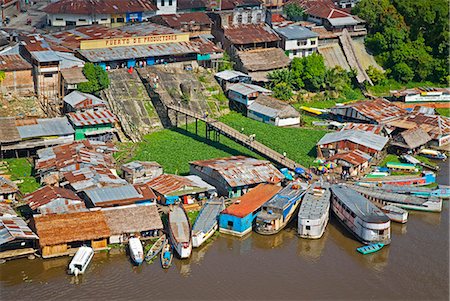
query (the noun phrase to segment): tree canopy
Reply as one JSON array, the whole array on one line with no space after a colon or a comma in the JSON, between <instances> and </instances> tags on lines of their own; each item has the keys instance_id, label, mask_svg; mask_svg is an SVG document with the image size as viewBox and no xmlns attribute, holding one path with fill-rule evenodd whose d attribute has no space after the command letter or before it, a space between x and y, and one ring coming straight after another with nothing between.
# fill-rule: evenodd
<instances>
[{"instance_id":1,"label":"tree canopy","mask_svg":"<svg viewBox=\"0 0 450 301\"><path fill-rule=\"evenodd\" d=\"M110 83L110 81L107 73L101 66L95 65L91 63L86 63L83 68L82 72L88 80L88 82L78 84L78 90L82 92L89 93L96 93L108 87Z\"/></svg>"},{"instance_id":2,"label":"tree canopy","mask_svg":"<svg viewBox=\"0 0 450 301\"><path fill-rule=\"evenodd\" d=\"M295 3L289 3L283 7L283 11L288 19L292 21L299 21L304 19L305 15L305 13L302 7L301 7Z\"/></svg>"},{"instance_id":3,"label":"tree canopy","mask_svg":"<svg viewBox=\"0 0 450 301\"><path fill-rule=\"evenodd\" d=\"M413 80L417 81L448 82L449 73L447 68L449 61L448 57L449 29L449 9L447 0L361 0L356 6L352 12L367 21L368 35L366 39L366 46L373 52L377 59L386 70L389 77L401 82L405 82Z\"/></svg>"}]
</instances>

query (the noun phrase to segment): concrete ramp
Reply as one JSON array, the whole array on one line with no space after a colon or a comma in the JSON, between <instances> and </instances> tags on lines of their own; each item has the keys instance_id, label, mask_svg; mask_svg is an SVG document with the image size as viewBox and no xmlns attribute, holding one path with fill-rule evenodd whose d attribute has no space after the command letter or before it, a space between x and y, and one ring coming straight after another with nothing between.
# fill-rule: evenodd
<instances>
[{"instance_id":1,"label":"concrete ramp","mask_svg":"<svg viewBox=\"0 0 450 301\"><path fill-rule=\"evenodd\" d=\"M353 39L352 41L356 56L362 67L366 70L371 66L375 67L376 68L381 71L383 71L383 69L376 61L373 55L369 54L364 44L364 40L361 38L357 39Z\"/></svg>"},{"instance_id":2,"label":"concrete ramp","mask_svg":"<svg viewBox=\"0 0 450 301\"><path fill-rule=\"evenodd\" d=\"M326 67L331 68L338 66L342 67L345 70L350 71L350 67L339 43L335 42L337 43L331 43L319 46L318 51L324 58L325 63Z\"/></svg>"},{"instance_id":3,"label":"concrete ramp","mask_svg":"<svg viewBox=\"0 0 450 301\"><path fill-rule=\"evenodd\" d=\"M119 119L124 133L131 141L136 142L141 140L142 136L149 133L162 128L161 123L149 96L136 71L134 71L130 74L127 69L116 69L108 72L111 83L109 88L104 91L104 94L107 99L110 106Z\"/></svg>"}]
</instances>

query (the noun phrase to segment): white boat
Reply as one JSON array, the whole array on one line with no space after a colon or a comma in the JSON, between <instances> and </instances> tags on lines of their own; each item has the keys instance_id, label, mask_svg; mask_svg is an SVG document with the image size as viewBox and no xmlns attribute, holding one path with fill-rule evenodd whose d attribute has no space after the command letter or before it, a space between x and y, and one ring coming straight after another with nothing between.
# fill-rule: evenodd
<instances>
[{"instance_id":1,"label":"white boat","mask_svg":"<svg viewBox=\"0 0 450 301\"><path fill-rule=\"evenodd\" d=\"M225 205L223 200L216 200L212 199L208 200L201 210L196 220L192 229L192 244L194 248L198 247L211 237L218 228L218 217L221 211L225 209Z\"/></svg>"},{"instance_id":2,"label":"white boat","mask_svg":"<svg viewBox=\"0 0 450 301\"><path fill-rule=\"evenodd\" d=\"M139 265L143 262L144 258L144 253L143 249L142 244L139 238L135 237L131 237L128 242L129 246L129 250L130 256L134 263L138 265Z\"/></svg>"},{"instance_id":3,"label":"white boat","mask_svg":"<svg viewBox=\"0 0 450 301\"><path fill-rule=\"evenodd\" d=\"M389 218L378 208L367 199L357 192L346 186L341 184L338 184L331 186L332 195L331 202L331 208L333 212L342 225L354 235L357 239L366 244L379 243L386 245L391 242L391 228L390 230L391 223Z\"/></svg>"},{"instance_id":4,"label":"white boat","mask_svg":"<svg viewBox=\"0 0 450 301\"><path fill-rule=\"evenodd\" d=\"M446 160L447 158L448 157L444 154L446 153L442 153L436 150L427 149L423 149L419 151L420 156L421 155L432 159L441 160Z\"/></svg>"},{"instance_id":5,"label":"white boat","mask_svg":"<svg viewBox=\"0 0 450 301\"><path fill-rule=\"evenodd\" d=\"M298 235L303 238L316 239L322 237L329 219L330 202L331 194L328 183L322 184L317 183L307 191L303 198L303 200L298 213Z\"/></svg>"},{"instance_id":6,"label":"white boat","mask_svg":"<svg viewBox=\"0 0 450 301\"><path fill-rule=\"evenodd\" d=\"M68 273L76 276L80 274L83 274L88 266L94 254L94 250L90 247L85 246L81 246L77 251L70 263L68 269Z\"/></svg>"},{"instance_id":7,"label":"white boat","mask_svg":"<svg viewBox=\"0 0 450 301\"><path fill-rule=\"evenodd\" d=\"M176 206L169 212L168 216L169 232L169 236L171 243L173 247L181 258L189 258L191 254L192 250L191 232L189 220L187 215L184 209L180 206Z\"/></svg>"},{"instance_id":8,"label":"white boat","mask_svg":"<svg viewBox=\"0 0 450 301\"><path fill-rule=\"evenodd\" d=\"M389 218L392 221L400 223L406 223L408 220L408 212L405 210L396 206L392 205L386 205L381 208L381 209Z\"/></svg>"},{"instance_id":9,"label":"white boat","mask_svg":"<svg viewBox=\"0 0 450 301\"><path fill-rule=\"evenodd\" d=\"M259 234L266 235L272 235L278 233L286 226L297 211L299 205L300 205L302 197L308 187L307 183L293 182L279 191L279 192L263 205L261 211L257 213L256 218L255 226L254 230Z\"/></svg>"}]
</instances>

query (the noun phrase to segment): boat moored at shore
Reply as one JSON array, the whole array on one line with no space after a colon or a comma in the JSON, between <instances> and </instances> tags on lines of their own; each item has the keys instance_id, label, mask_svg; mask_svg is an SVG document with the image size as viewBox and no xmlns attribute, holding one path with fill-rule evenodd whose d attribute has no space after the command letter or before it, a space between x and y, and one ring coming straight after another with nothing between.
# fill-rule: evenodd
<instances>
[{"instance_id":1,"label":"boat moored at shore","mask_svg":"<svg viewBox=\"0 0 450 301\"><path fill-rule=\"evenodd\" d=\"M387 176L379 178L373 178L367 177L360 180L357 184L361 186L365 186L367 187L387 185L406 186L422 186L431 184L436 182L436 176L434 172L428 171L423 171L422 176L418 177L393 176Z\"/></svg>"},{"instance_id":2,"label":"boat moored at shore","mask_svg":"<svg viewBox=\"0 0 450 301\"><path fill-rule=\"evenodd\" d=\"M328 223L329 218L330 202L331 194L328 183L321 184L315 183L305 194L298 213L298 235L303 238L316 239L321 238Z\"/></svg>"},{"instance_id":3,"label":"boat moored at shore","mask_svg":"<svg viewBox=\"0 0 450 301\"><path fill-rule=\"evenodd\" d=\"M191 254L192 250L191 232L189 220L186 211L180 206L174 206L169 212L168 216L169 232L169 237L173 247L181 258L189 258Z\"/></svg>"},{"instance_id":4,"label":"boat moored at shore","mask_svg":"<svg viewBox=\"0 0 450 301\"><path fill-rule=\"evenodd\" d=\"M225 209L225 205L223 200L209 199L205 204L201 210L193 226L192 231L192 244L194 248L200 247L207 239L211 237L218 228L218 217L221 211Z\"/></svg>"},{"instance_id":5,"label":"boat moored at shore","mask_svg":"<svg viewBox=\"0 0 450 301\"><path fill-rule=\"evenodd\" d=\"M68 273L72 275L77 276L84 273L88 266L94 254L94 250L90 247L85 246L81 246L77 251L70 263L68 269Z\"/></svg>"},{"instance_id":6,"label":"boat moored at shore","mask_svg":"<svg viewBox=\"0 0 450 301\"><path fill-rule=\"evenodd\" d=\"M436 150L428 149L423 149L419 151L419 153L420 155L431 159L440 160L446 160L447 158L446 154Z\"/></svg>"},{"instance_id":7,"label":"boat moored at shore","mask_svg":"<svg viewBox=\"0 0 450 301\"><path fill-rule=\"evenodd\" d=\"M294 215L308 186L306 183L296 182L291 182L263 205L261 211L256 214L256 221L254 229L258 234L267 235L272 235L277 233L284 228Z\"/></svg>"},{"instance_id":8,"label":"boat moored at shore","mask_svg":"<svg viewBox=\"0 0 450 301\"><path fill-rule=\"evenodd\" d=\"M135 237L131 237L128 242L129 246L130 257L136 265L141 265L144 260L144 253L143 249L142 244L139 238Z\"/></svg>"},{"instance_id":9,"label":"boat moored at shore","mask_svg":"<svg viewBox=\"0 0 450 301\"><path fill-rule=\"evenodd\" d=\"M408 212L405 210L399 207L392 205L388 205L381 207L381 209L389 218L392 221L400 223L406 223L408 220Z\"/></svg>"},{"instance_id":10,"label":"boat moored at shore","mask_svg":"<svg viewBox=\"0 0 450 301\"><path fill-rule=\"evenodd\" d=\"M344 185L336 184L331 186L332 195L331 200L331 207L333 212L337 218L357 239L366 244L377 243L389 244L391 241L391 226L390 219L378 208L367 199L357 192Z\"/></svg>"}]
</instances>

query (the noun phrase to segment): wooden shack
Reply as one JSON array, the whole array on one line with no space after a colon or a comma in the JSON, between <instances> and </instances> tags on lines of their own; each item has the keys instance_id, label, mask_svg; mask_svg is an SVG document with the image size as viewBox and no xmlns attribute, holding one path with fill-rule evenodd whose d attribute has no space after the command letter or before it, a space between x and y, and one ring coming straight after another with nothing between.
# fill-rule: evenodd
<instances>
[{"instance_id":1,"label":"wooden shack","mask_svg":"<svg viewBox=\"0 0 450 301\"><path fill-rule=\"evenodd\" d=\"M90 246L95 250L107 249L107 240L110 235L110 231L105 220L103 213L99 211L90 211L86 212L81 212L61 214L41 215L34 215L31 224L35 230L39 237L39 244L43 258L47 258L72 254L76 252L78 248L84 245Z\"/></svg>"}]
</instances>

